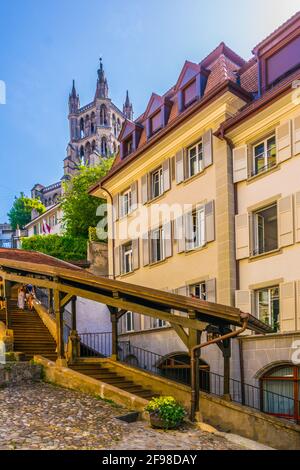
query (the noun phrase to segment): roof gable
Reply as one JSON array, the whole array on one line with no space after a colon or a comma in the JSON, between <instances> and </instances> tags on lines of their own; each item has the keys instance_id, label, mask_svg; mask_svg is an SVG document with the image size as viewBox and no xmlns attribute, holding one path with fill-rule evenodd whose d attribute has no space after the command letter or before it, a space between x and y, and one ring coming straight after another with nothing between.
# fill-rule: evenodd
<instances>
[{"instance_id":1,"label":"roof gable","mask_svg":"<svg viewBox=\"0 0 300 470\"><path fill-rule=\"evenodd\" d=\"M194 77L200 72L200 67L198 64L190 62L191 61L186 61L182 69L175 87L176 91L183 87Z\"/></svg>"}]
</instances>

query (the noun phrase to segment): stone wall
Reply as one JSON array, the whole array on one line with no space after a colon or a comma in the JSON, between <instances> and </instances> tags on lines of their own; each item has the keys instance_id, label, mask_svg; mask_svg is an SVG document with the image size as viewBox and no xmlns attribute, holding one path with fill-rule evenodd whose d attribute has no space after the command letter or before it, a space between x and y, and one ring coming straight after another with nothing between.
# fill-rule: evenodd
<instances>
[{"instance_id":1,"label":"stone wall","mask_svg":"<svg viewBox=\"0 0 300 470\"><path fill-rule=\"evenodd\" d=\"M96 275L103 276L108 276L108 247L107 243L99 242L89 242L88 245L87 257L89 262L90 262L90 266L89 271Z\"/></svg>"},{"instance_id":2,"label":"stone wall","mask_svg":"<svg viewBox=\"0 0 300 470\"><path fill-rule=\"evenodd\" d=\"M27 382L36 381L40 380L42 376L42 366L28 363L17 362L13 363L9 362L5 364L0 364L0 388L5 386L12 385L17 385L21 383Z\"/></svg>"}]
</instances>

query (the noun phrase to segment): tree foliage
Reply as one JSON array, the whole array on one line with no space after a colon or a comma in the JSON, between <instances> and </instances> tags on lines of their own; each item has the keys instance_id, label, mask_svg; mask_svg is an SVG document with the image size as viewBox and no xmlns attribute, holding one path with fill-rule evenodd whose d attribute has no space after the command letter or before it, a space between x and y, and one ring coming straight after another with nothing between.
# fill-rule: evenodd
<instances>
[{"instance_id":1,"label":"tree foliage","mask_svg":"<svg viewBox=\"0 0 300 470\"><path fill-rule=\"evenodd\" d=\"M71 180L64 183L64 193L61 200L63 215L63 223L66 235L74 237L82 237L88 240L89 232L89 227L95 227L99 221L99 216L96 215L97 209L104 201L89 195L88 192L89 188L108 172L112 164L113 158L101 160L101 163L95 167L81 167L79 173L74 176Z\"/></svg>"},{"instance_id":2,"label":"tree foliage","mask_svg":"<svg viewBox=\"0 0 300 470\"><path fill-rule=\"evenodd\" d=\"M7 215L8 215L9 221L14 231L19 226L20 229L23 229L25 225L31 221L31 213L34 208L38 213L38 214L42 214L46 209L39 199L33 199L25 196L24 193L20 193L20 197L15 197L13 205Z\"/></svg>"},{"instance_id":3,"label":"tree foliage","mask_svg":"<svg viewBox=\"0 0 300 470\"><path fill-rule=\"evenodd\" d=\"M22 249L32 251L37 251L65 261L73 261L82 260L87 258L87 240L83 238L76 238L66 235L61 236L57 235L48 235L46 236L40 235L28 237L22 239Z\"/></svg>"}]
</instances>

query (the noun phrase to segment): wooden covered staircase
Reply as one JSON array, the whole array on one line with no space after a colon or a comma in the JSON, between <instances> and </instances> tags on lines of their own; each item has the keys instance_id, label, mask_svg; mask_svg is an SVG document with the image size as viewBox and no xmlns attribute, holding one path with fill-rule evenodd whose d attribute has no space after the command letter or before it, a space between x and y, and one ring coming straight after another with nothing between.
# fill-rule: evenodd
<instances>
[{"instance_id":1,"label":"wooden covered staircase","mask_svg":"<svg viewBox=\"0 0 300 470\"><path fill-rule=\"evenodd\" d=\"M17 302L14 298L8 301L8 308L10 309L11 321L11 328L14 333L14 350L25 354L25 360L31 360L34 355L40 355L50 360L55 361L57 357L56 348L56 343L48 329L44 324L35 310L31 311L27 309L21 310L17 307Z\"/></svg>"},{"instance_id":2,"label":"wooden covered staircase","mask_svg":"<svg viewBox=\"0 0 300 470\"><path fill-rule=\"evenodd\" d=\"M159 396L150 389L146 389L137 383L115 372L110 370L103 365L98 363L88 362L84 362L71 365L70 366L71 369L77 372L114 386L120 389L132 394L148 400L155 396Z\"/></svg>"}]
</instances>

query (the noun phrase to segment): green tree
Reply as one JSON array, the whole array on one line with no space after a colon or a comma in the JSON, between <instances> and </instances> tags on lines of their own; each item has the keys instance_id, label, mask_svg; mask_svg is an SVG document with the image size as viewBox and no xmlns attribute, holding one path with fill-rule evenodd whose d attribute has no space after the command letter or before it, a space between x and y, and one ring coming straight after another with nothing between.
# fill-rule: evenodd
<instances>
[{"instance_id":1,"label":"green tree","mask_svg":"<svg viewBox=\"0 0 300 470\"><path fill-rule=\"evenodd\" d=\"M82 238L76 238L66 235L61 235L63 236L55 234L46 236L40 235L22 238L22 249L32 251L37 251L54 257L63 260L68 261L83 260L87 258L87 240Z\"/></svg>"},{"instance_id":2,"label":"green tree","mask_svg":"<svg viewBox=\"0 0 300 470\"><path fill-rule=\"evenodd\" d=\"M38 213L38 214L42 214L46 209L39 199L33 199L25 196L24 193L20 193L20 197L15 197L13 205L7 215L8 215L9 221L13 229L16 230L19 225L19 229L23 229L26 224L30 222L31 218L31 213L34 208Z\"/></svg>"},{"instance_id":3,"label":"green tree","mask_svg":"<svg viewBox=\"0 0 300 470\"><path fill-rule=\"evenodd\" d=\"M101 161L101 163L95 167L89 167L82 166L79 172L70 180L64 183L64 192L62 198L63 223L66 235L74 237L82 237L88 240L89 227L96 227L100 217L96 215L98 206L104 201L89 195L88 192L89 188L108 172L113 162L113 158L109 158Z\"/></svg>"}]
</instances>

